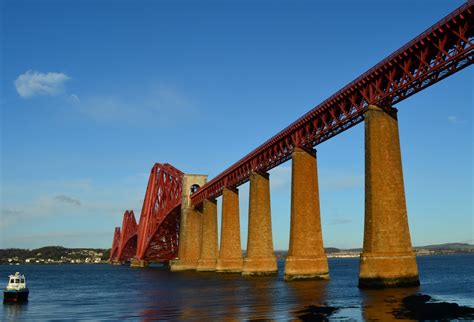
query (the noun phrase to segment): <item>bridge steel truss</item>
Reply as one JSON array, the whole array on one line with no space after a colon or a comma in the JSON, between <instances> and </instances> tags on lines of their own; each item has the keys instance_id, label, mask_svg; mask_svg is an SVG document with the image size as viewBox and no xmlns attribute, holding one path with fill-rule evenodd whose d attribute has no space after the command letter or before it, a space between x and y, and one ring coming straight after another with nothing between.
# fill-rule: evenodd
<instances>
[{"instance_id":1,"label":"bridge steel truss","mask_svg":"<svg viewBox=\"0 0 474 322\"><path fill-rule=\"evenodd\" d=\"M116 259L118 254L120 241L121 237L121 231L120 227L115 227L113 241L111 249L110 254L109 260L110 262Z\"/></svg>"},{"instance_id":2,"label":"bridge steel truss","mask_svg":"<svg viewBox=\"0 0 474 322\"><path fill-rule=\"evenodd\" d=\"M191 205L198 205L206 199L212 199L221 195L224 187L236 187L248 181L252 171L265 172L289 160L295 147L311 148L327 140L364 120L364 113L369 105L375 105L387 109L416 93L463 69L473 63L474 36L473 23L474 0L470 0L399 49L317 106L213 179L191 196Z\"/></svg>"},{"instance_id":3,"label":"bridge steel truss","mask_svg":"<svg viewBox=\"0 0 474 322\"><path fill-rule=\"evenodd\" d=\"M156 163L151 170L138 227L137 246L135 258L139 260L156 261L163 261L172 259L176 257L178 253L180 218L180 209L182 197L182 184L183 172L166 163Z\"/></svg>"},{"instance_id":4,"label":"bridge steel truss","mask_svg":"<svg viewBox=\"0 0 474 322\"><path fill-rule=\"evenodd\" d=\"M126 210L123 217L120 242L118 247L118 251L116 256L116 260L123 262L128 262L135 256L137 247L138 228L134 214L133 210Z\"/></svg>"}]
</instances>

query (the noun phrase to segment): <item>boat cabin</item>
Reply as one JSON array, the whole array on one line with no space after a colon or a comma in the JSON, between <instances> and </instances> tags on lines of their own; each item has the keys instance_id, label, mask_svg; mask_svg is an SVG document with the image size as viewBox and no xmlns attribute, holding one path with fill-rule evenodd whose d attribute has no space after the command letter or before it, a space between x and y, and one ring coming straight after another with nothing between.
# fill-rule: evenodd
<instances>
[{"instance_id":1,"label":"boat cabin","mask_svg":"<svg viewBox=\"0 0 474 322\"><path fill-rule=\"evenodd\" d=\"M17 290L26 289L26 280L24 275L20 275L19 271L14 274L16 275L11 275L10 274L8 283L6 287L7 290Z\"/></svg>"}]
</instances>

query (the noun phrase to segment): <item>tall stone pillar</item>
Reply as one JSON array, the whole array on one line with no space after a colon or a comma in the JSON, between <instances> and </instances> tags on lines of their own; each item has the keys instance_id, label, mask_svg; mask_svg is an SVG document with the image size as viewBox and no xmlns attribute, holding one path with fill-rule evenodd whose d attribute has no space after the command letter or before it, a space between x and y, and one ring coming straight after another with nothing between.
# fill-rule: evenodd
<instances>
[{"instance_id":1,"label":"tall stone pillar","mask_svg":"<svg viewBox=\"0 0 474 322\"><path fill-rule=\"evenodd\" d=\"M217 261L217 266L216 270L219 272L242 272L242 265L243 261L240 234L240 228L239 197L237 189L224 188L222 196L222 209L221 232L221 239L219 257Z\"/></svg>"},{"instance_id":2,"label":"tall stone pillar","mask_svg":"<svg viewBox=\"0 0 474 322\"><path fill-rule=\"evenodd\" d=\"M270 199L269 174L261 174L254 171L250 176L250 189L249 212L248 232L247 253L245 259L244 257L242 275L264 275L277 273L277 262L273 250Z\"/></svg>"},{"instance_id":3,"label":"tall stone pillar","mask_svg":"<svg viewBox=\"0 0 474 322\"><path fill-rule=\"evenodd\" d=\"M218 255L218 248L217 225L217 204L215 199L212 200L204 200L203 205L201 232L201 249L200 258L198 261L197 271L216 271L216 263Z\"/></svg>"},{"instance_id":4,"label":"tall stone pillar","mask_svg":"<svg viewBox=\"0 0 474 322\"><path fill-rule=\"evenodd\" d=\"M285 280L302 279L310 278L317 279L329 279L327 258L324 252L321 225L316 153L314 150L308 151L296 147L292 155L291 209L291 220L289 249L285 264Z\"/></svg>"},{"instance_id":5,"label":"tall stone pillar","mask_svg":"<svg viewBox=\"0 0 474 322\"><path fill-rule=\"evenodd\" d=\"M207 180L207 176L201 175L186 174L183 176L182 193L181 213L180 226L179 243L178 258L170 262L170 267L171 271L178 271L196 269L200 257L201 247L201 214L198 210L191 206L190 199L191 194L197 189L205 184Z\"/></svg>"},{"instance_id":6,"label":"tall stone pillar","mask_svg":"<svg viewBox=\"0 0 474 322\"><path fill-rule=\"evenodd\" d=\"M369 106L365 116L365 219L363 251L360 258L359 287L413 286L419 284L418 270L415 255L412 248L409 230L405 197L396 108L392 110L389 114L377 106Z\"/></svg>"}]
</instances>

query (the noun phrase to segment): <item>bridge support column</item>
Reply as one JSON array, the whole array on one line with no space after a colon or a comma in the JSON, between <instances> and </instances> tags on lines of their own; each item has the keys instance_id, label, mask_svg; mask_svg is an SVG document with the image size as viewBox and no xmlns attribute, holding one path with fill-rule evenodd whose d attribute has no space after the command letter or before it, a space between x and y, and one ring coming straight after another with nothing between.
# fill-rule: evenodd
<instances>
[{"instance_id":1,"label":"bridge support column","mask_svg":"<svg viewBox=\"0 0 474 322\"><path fill-rule=\"evenodd\" d=\"M185 174L183 177L182 192L181 215L180 223L179 244L178 259L173 260L170 265L170 270L175 271L192 270L197 268L197 266L201 251L201 216L200 212L190 205L190 194L206 183L207 176L203 175L195 175Z\"/></svg>"},{"instance_id":2,"label":"bridge support column","mask_svg":"<svg viewBox=\"0 0 474 322\"><path fill-rule=\"evenodd\" d=\"M204 200L203 205L202 220L201 243L201 249L200 258L198 261L197 271L215 271L218 252L217 223L217 204L215 199L212 200Z\"/></svg>"},{"instance_id":3,"label":"bridge support column","mask_svg":"<svg viewBox=\"0 0 474 322\"><path fill-rule=\"evenodd\" d=\"M149 262L145 260L132 259L130 265L130 267L135 268L147 268L149 266Z\"/></svg>"},{"instance_id":4,"label":"bridge support column","mask_svg":"<svg viewBox=\"0 0 474 322\"><path fill-rule=\"evenodd\" d=\"M369 106L365 116L365 219L363 251L360 258L359 287L375 287L408 286L419 285L419 279L416 259L412 248L407 215L398 128L398 123L395 109L389 114L377 106Z\"/></svg>"},{"instance_id":5,"label":"bridge support column","mask_svg":"<svg viewBox=\"0 0 474 322\"><path fill-rule=\"evenodd\" d=\"M183 241L180 237L180 248L184 246L183 253L179 258L171 267L171 271L193 270L197 268L198 261L200 257L201 249L201 221L202 217L199 211L192 208L187 208L189 209L182 210L186 219L184 228L186 232Z\"/></svg>"},{"instance_id":6,"label":"bridge support column","mask_svg":"<svg viewBox=\"0 0 474 322\"><path fill-rule=\"evenodd\" d=\"M314 150L310 152L304 150L300 148L296 148L292 155L291 209L291 221L289 251L285 263L285 280L302 279L329 279L328 262L324 252L321 225L316 153Z\"/></svg>"},{"instance_id":7,"label":"bridge support column","mask_svg":"<svg viewBox=\"0 0 474 322\"><path fill-rule=\"evenodd\" d=\"M262 174L254 172L250 175L250 189L249 212L248 232L247 253L245 259L244 257L242 275L265 275L277 273L277 262L273 250L270 199L269 174Z\"/></svg>"},{"instance_id":8,"label":"bridge support column","mask_svg":"<svg viewBox=\"0 0 474 322\"><path fill-rule=\"evenodd\" d=\"M219 256L216 269L219 272L242 272L242 262L243 264L240 231L239 195L237 189L224 188L222 196L222 209L221 232L221 239Z\"/></svg>"}]
</instances>

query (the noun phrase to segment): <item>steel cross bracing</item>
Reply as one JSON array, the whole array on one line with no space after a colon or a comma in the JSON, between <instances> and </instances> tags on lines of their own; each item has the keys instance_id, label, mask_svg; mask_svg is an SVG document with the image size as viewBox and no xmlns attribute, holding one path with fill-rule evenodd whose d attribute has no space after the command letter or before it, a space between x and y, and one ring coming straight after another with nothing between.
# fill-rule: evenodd
<instances>
[{"instance_id":1,"label":"steel cross bracing","mask_svg":"<svg viewBox=\"0 0 474 322\"><path fill-rule=\"evenodd\" d=\"M136 258L141 260L145 259L149 260L154 259L158 260L169 259L176 257L178 246L179 224L180 220L179 213L182 195L182 183L183 173L169 164L164 164L156 163L152 168L149 179L138 227L138 236Z\"/></svg>"},{"instance_id":2,"label":"steel cross bracing","mask_svg":"<svg viewBox=\"0 0 474 322\"><path fill-rule=\"evenodd\" d=\"M340 90L226 170L210 181L191 197L191 205L197 205L204 200L218 197L225 187L236 187L248 181L251 171L265 172L290 159L295 147L311 148L328 139L363 121L366 108L370 105L377 105L388 109L395 104L468 66L473 63L474 34L473 29L474 0L470 0L460 7Z\"/></svg>"},{"instance_id":3,"label":"steel cross bracing","mask_svg":"<svg viewBox=\"0 0 474 322\"><path fill-rule=\"evenodd\" d=\"M109 261L112 261L116 259L118 253L121 236L120 227L115 227L113 241L110 253Z\"/></svg>"},{"instance_id":4,"label":"steel cross bracing","mask_svg":"<svg viewBox=\"0 0 474 322\"><path fill-rule=\"evenodd\" d=\"M134 214L133 210L128 210L124 212L120 241L118 248L118 251L115 259L119 261L125 262L129 261L134 257L136 253L138 233L138 228Z\"/></svg>"}]
</instances>

